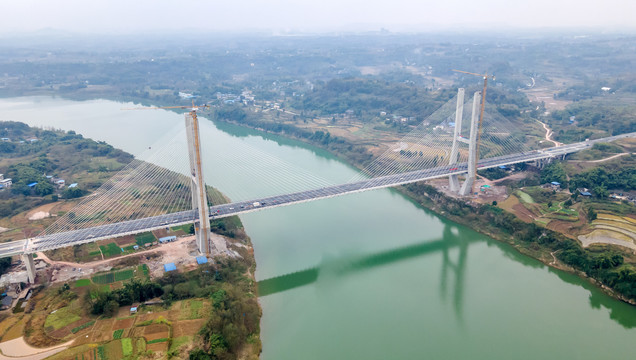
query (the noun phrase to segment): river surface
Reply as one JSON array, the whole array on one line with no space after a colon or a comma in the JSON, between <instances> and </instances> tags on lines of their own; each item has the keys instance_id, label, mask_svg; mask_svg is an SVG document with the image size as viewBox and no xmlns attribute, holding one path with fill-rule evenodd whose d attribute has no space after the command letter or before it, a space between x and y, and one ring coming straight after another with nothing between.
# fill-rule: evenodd
<instances>
[{"instance_id":1,"label":"river surface","mask_svg":"<svg viewBox=\"0 0 636 360\"><path fill-rule=\"evenodd\" d=\"M470 229L442 218L418 206L393 190L384 189L241 215L245 227L254 244L263 313L262 322L263 359L633 359L636 353L636 308L612 299L584 281L572 275L552 269ZM301 169L331 183L346 181L356 174L355 170L325 152L297 142L226 124L217 124L201 119L201 129L204 149L206 180L237 201L300 185L289 172L302 173ZM157 146L157 140L169 137L183 127L183 115L166 111L121 111L134 104L99 100L77 102L51 97L0 98L0 120L15 120L38 126L72 130L94 139L104 141L136 155Z\"/></svg>"}]
</instances>

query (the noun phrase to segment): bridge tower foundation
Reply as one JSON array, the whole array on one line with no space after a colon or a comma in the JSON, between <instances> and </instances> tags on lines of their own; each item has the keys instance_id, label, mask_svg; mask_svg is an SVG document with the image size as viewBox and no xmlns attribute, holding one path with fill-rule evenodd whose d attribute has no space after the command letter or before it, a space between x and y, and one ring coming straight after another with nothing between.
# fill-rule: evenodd
<instances>
[{"instance_id":1,"label":"bridge tower foundation","mask_svg":"<svg viewBox=\"0 0 636 360\"><path fill-rule=\"evenodd\" d=\"M28 281L31 285L35 283L35 279L36 271L35 267L33 254L22 254L22 259L26 266L27 275Z\"/></svg>"},{"instance_id":2,"label":"bridge tower foundation","mask_svg":"<svg viewBox=\"0 0 636 360\"><path fill-rule=\"evenodd\" d=\"M477 142L479 119L478 111L481 100L481 92L477 91L474 95L472 108L470 132L468 163L468 174L459 191L459 195L464 196L470 194L474 182L476 178L476 170L478 158L477 149Z\"/></svg>"}]
</instances>

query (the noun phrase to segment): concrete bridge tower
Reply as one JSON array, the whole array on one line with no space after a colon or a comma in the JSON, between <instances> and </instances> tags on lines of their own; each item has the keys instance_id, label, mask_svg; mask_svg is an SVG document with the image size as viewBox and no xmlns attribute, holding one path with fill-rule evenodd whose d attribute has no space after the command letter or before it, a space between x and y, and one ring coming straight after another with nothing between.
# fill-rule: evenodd
<instances>
[{"instance_id":1,"label":"concrete bridge tower","mask_svg":"<svg viewBox=\"0 0 636 360\"><path fill-rule=\"evenodd\" d=\"M452 148L451 153L449 160L449 165L453 165L457 163L459 152L459 144L461 137L462 124L463 112L464 92L464 88L459 88L458 91L457 99L454 135ZM449 180L450 190L455 193L459 192L460 187L458 175L450 175Z\"/></svg>"},{"instance_id":2,"label":"concrete bridge tower","mask_svg":"<svg viewBox=\"0 0 636 360\"><path fill-rule=\"evenodd\" d=\"M453 143L450 156L449 165L453 165L457 163L459 155L459 149L460 143L466 143L469 149L468 164L468 172L465 181L460 185L458 175L449 175L449 186L451 191L463 196L467 195L471 192L473 184L476 178L476 167L478 159L478 148L477 144L478 140L479 122L478 110L481 102L481 92L475 92L473 99L469 140L462 136L462 124L463 112L464 92L464 88L459 88L457 98L455 125Z\"/></svg>"},{"instance_id":3,"label":"concrete bridge tower","mask_svg":"<svg viewBox=\"0 0 636 360\"><path fill-rule=\"evenodd\" d=\"M209 207L207 197L207 193L203 177L199 125L195 106L191 111L185 115L185 122L190 165L192 201L193 208L198 218L194 223L196 242L200 253L210 257L213 247L209 221Z\"/></svg>"},{"instance_id":4,"label":"concrete bridge tower","mask_svg":"<svg viewBox=\"0 0 636 360\"><path fill-rule=\"evenodd\" d=\"M476 171L478 159L477 146L479 127L479 120L478 111L481 100L481 92L477 91L474 95L471 118L470 137L469 141L468 172L467 176L458 194L464 196L470 194L474 182L476 178Z\"/></svg>"}]
</instances>

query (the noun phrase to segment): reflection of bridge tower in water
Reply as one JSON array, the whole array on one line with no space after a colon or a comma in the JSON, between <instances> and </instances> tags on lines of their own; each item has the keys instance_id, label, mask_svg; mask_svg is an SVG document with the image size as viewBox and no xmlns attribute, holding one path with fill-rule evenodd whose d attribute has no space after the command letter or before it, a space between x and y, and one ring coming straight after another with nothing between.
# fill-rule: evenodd
<instances>
[{"instance_id":1,"label":"reflection of bridge tower in water","mask_svg":"<svg viewBox=\"0 0 636 360\"><path fill-rule=\"evenodd\" d=\"M459 250L456 261L452 262L450 258L449 251L452 245L447 241L442 249L442 267L440 275L440 294L443 300L446 297L448 287L449 269L455 274L453 293L453 304L458 320L461 320L462 316L463 295L464 285L464 279L468 247L468 242L464 239L457 239L453 241L453 245L457 245ZM453 239L457 236L451 233L451 227L447 225L444 230L444 239Z\"/></svg>"}]
</instances>

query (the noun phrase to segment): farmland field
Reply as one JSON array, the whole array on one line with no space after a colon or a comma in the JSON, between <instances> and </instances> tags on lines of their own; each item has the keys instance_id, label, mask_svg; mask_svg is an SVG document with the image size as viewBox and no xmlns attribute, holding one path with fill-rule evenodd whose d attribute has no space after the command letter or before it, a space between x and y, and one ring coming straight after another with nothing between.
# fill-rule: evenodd
<instances>
[{"instance_id":1,"label":"farmland field","mask_svg":"<svg viewBox=\"0 0 636 360\"><path fill-rule=\"evenodd\" d=\"M134 277L134 272L132 269L118 271L100 274L93 277L92 280L95 284L99 284L103 285L113 283L118 281L122 281L130 279Z\"/></svg>"},{"instance_id":2,"label":"farmland field","mask_svg":"<svg viewBox=\"0 0 636 360\"><path fill-rule=\"evenodd\" d=\"M147 243L151 243L157 240L156 239L155 237L152 233L148 232L147 233L143 233L135 236L136 243L141 247L145 245Z\"/></svg>"},{"instance_id":3,"label":"farmland field","mask_svg":"<svg viewBox=\"0 0 636 360\"><path fill-rule=\"evenodd\" d=\"M57 330L63 327L81 319L81 317L79 314L79 307L75 306L76 302L75 302L70 305L59 309L53 312L46 317L45 324L45 328L49 328L53 330Z\"/></svg>"},{"instance_id":4,"label":"farmland field","mask_svg":"<svg viewBox=\"0 0 636 360\"><path fill-rule=\"evenodd\" d=\"M105 257L110 257L120 255L122 252L121 248L115 243L111 242L112 243L108 243L105 247L104 245L100 245L100 248Z\"/></svg>"},{"instance_id":5,"label":"farmland field","mask_svg":"<svg viewBox=\"0 0 636 360\"><path fill-rule=\"evenodd\" d=\"M87 286L91 284L91 283L90 279L78 279L80 280L76 280L75 285L76 288Z\"/></svg>"}]
</instances>

